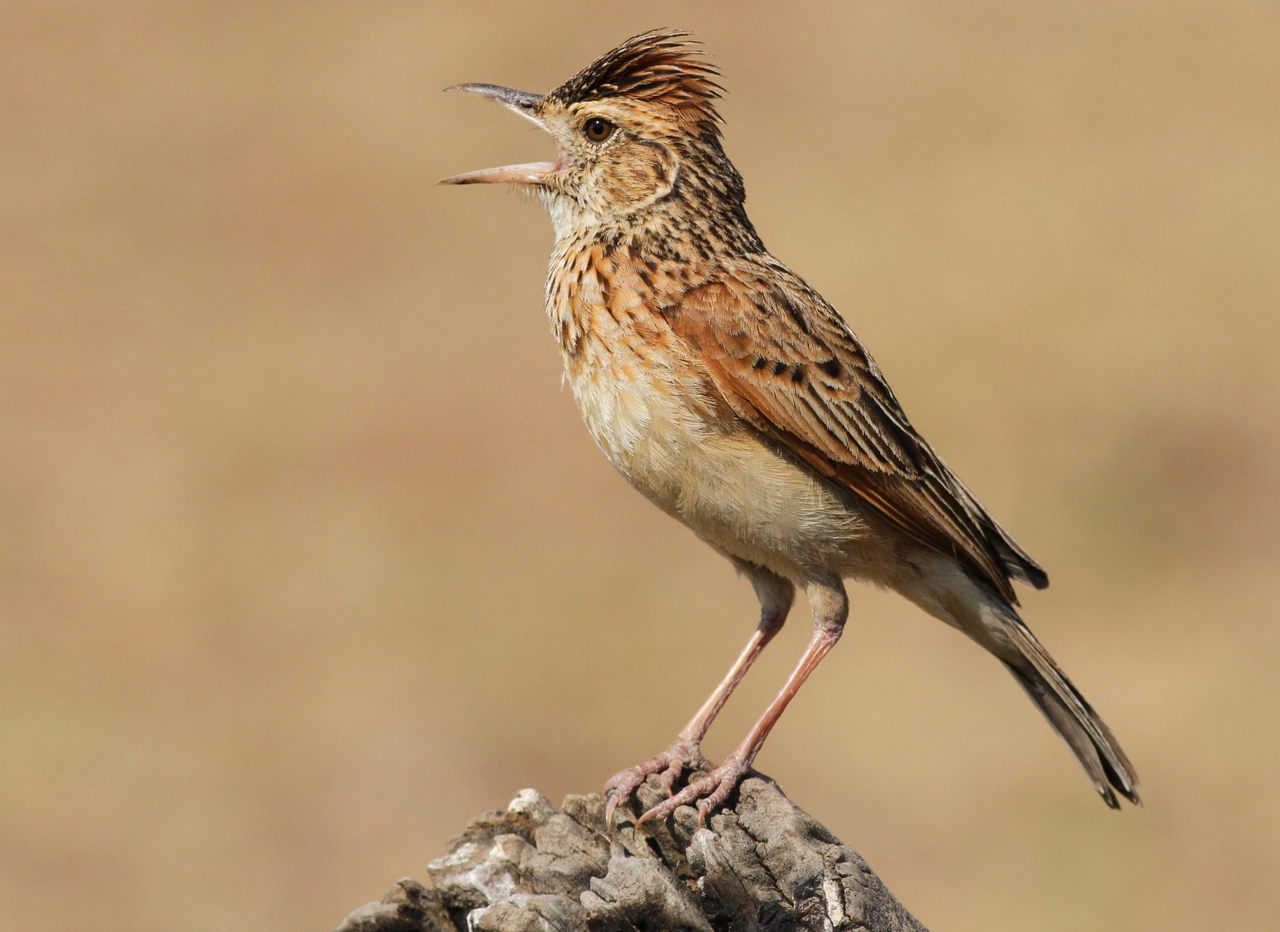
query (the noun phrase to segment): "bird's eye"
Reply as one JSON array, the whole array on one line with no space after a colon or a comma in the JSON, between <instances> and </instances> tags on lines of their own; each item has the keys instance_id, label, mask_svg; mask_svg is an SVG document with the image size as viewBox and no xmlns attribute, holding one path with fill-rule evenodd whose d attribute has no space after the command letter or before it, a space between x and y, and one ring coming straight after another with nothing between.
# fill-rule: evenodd
<instances>
[{"instance_id":1,"label":"bird's eye","mask_svg":"<svg viewBox=\"0 0 1280 932\"><path fill-rule=\"evenodd\" d=\"M582 130L587 139L596 143L603 142L608 139L615 129L615 125L600 117L593 117L586 120L583 125Z\"/></svg>"}]
</instances>

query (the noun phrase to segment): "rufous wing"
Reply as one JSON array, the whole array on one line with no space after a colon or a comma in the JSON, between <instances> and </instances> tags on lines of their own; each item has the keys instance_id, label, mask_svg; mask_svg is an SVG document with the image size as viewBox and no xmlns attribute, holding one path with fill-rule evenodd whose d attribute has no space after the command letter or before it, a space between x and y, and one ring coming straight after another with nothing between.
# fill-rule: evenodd
<instances>
[{"instance_id":1,"label":"rufous wing","mask_svg":"<svg viewBox=\"0 0 1280 932\"><path fill-rule=\"evenodd\" d=\"M982 507L913 428L876 365L838 314L804 283L779 265L766 266L766 275L748 265L689 289L663 312L674 332L688 343L733 411L761 432L786 447L809 466L864 501L886 521L924 545L954 556L1014 605L1010 574L1039 586L1047 585L1047 576Z\"/></svg>"}]
</instances>

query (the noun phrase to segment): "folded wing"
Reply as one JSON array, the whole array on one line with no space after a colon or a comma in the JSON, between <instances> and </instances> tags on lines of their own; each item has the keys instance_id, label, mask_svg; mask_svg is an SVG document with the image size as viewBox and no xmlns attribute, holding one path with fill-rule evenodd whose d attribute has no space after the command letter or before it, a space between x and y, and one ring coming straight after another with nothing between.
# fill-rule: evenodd
<instances>
[{"instance_id":1,"label":"folded wing","mask_svg":"<svg viewBox=\"0 0 1280 932\"><path fill-rule=\"evenodd\" d=\"M1044 588L1048 576L994 520L910 424L875 363L834 309L780 264L759 264L745 258L741 264L686 291L663 311L674 331L697 349L715 385L738 416L790 450L819 473L858 497L887 521L925 546L953 555L1012 604L1017 604L1010 576Z\"/></svg>"}]
</instances>

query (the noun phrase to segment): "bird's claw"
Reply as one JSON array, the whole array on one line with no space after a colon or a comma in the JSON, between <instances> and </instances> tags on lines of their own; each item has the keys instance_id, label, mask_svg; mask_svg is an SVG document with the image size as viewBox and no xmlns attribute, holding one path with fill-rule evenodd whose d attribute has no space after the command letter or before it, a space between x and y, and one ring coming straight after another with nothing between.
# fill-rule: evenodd
<instances>
[{"instance_id":1,"label":"bird's claw","mask_svg":"<svg viewBox=\"0 0 1280 932\"><path fill-rule=\"evenodd\" d=\"M649 775L656 774L668 794L672 793L678 780L685 771L711 771L712 766L702 753L697 743L679 739L668 748L652 758L615 774L606 781L604 790L606 798L605 825L611 824L613 814L617 807L627 802Z\"/></svg>"},{"instance_id":2,"label":"bird's claw","mask_svg":"<svg viewBox=\"0 0 1280 932\"><path fill-rule=\"evenodd\" d=\"M749 770L749 766L735 757L731 757L722 764L695 778L682 790L644 812L637 821L637 826L651 820L668 818L678 807L694 804L698 812L698 826L704 826L708 817L723 804Z\"/></svg>"}]
</instances>

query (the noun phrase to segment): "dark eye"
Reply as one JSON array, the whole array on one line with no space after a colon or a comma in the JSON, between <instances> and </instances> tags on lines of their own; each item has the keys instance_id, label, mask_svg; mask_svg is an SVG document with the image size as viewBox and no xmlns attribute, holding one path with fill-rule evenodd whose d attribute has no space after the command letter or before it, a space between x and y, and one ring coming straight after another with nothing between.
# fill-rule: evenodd
<instances>
[{"instance_id":1,"label":"dark eye","mask_svg":"<svg viewBox=\"0 0 1280 932\"><path fill-rule=\"evenodd\" d=\"M591 117L584 122L582 129L583 133L590 141L599 143L608 139L615 129L615 125L600 117Z\"/></svg>"}]
</instances>

